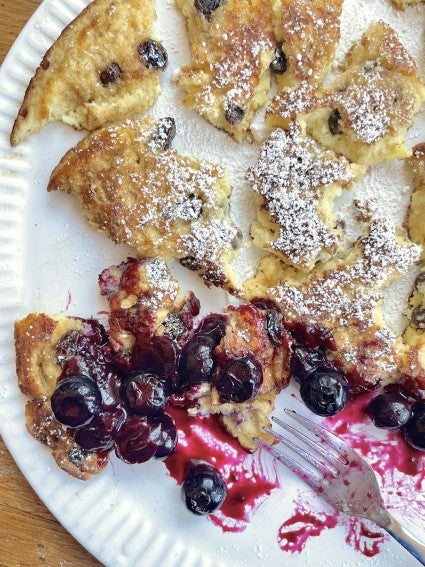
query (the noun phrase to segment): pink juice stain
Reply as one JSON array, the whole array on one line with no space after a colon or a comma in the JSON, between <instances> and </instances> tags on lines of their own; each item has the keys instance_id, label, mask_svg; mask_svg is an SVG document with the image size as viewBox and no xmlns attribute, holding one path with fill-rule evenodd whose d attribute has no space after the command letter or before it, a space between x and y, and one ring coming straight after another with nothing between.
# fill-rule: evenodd
<instances>
[{"instance_id":1,"label":"pink juice stain","mask_svg":"<svg viewBox=\"0 0 425 567\"><path fill-rule=\"evenodd\" d=\"M366 520L350 517L348 520L348 525L347 534L345 539L346 543L367 557L372 557L378 554L381 550L381 546L386 537L383 530Z\"/></svg>"},{"instance_id":2,"label":"pink juice stain","mask_svg":"<svg viewBox=\"0 0 425 567\"><path fill-rule=\"evenodd\" d=\"M387 507L399 510L402 515L409 516L414 521L422 518L421 509L425 502L419 496L423 491L425 479L424 453L414 449L407 444L399 432L381 432L381 438L373 437L373 431L379 432L374 427L366 411L368 403L377 393L373 392L360 395L350 401L343 410L335 416L323 420L324 427L336 434L366 458L376 472ZM295 510L292 516L284 521L280 527L277 537L277 542L281 549L287 552L298 553L303 550L309 538L318 536L326 529L333 529L338 523L346 528L345 542L366 557L373 557L379 553L387 536L383 530L368 520L343 515L336 511L332 514L321 512L310 513L311 505L299 499L295 503Z\"/></svg>"},{"instance_id":3,"label":"pink juice stain","mask_svg":"<svg viewBox=\"0 0 425 567\"><path fill-rule=\"evenodd\" d=\"M65 311L66 313L69 309L72 301L72 297L71 290L68 290L67 295L67 302L65 307Z\"/></svg>"},{"instance_id":4,"label":"pink juice stain","mask_svg":"<svg viewBox=\"0 0 425 567\"><path fill-rule=\"evenodd\" d=\"M181 485L190 459L206 460L218 468L225 479L228 487L228 496L220 510L210 516L210 520L224 531L239 532L245 529L256 510L273 489L280 488L276 473L266 473L259 459L246 453L235 440L226 434L215 416L209 416L202 419L189 417L185 409L169 407L169 411L176 423L179 433L179 442L175 453L164 462L170 474ZM424 454L411 448L398 432L380 432L381 438L373 437L374 427L365 411L369 402L376 393L365 393L350 401L342 412L330 418L323 419L323 425L345 441L366 458L376 472L387 507L397 509L414 520L423 505L418 499L418 493L422 492L425 480ZM344 526L346 533L345 542L366 557L372 557L379 553L387 536L380 528L367 520L347 516L328 509L311 511L311 504L300 498L294 500L295 508L294 513L283 521L277 533L277 542L282 551L293 553L301 553L310 538L319 536L326 530L335 528L338 524ZM314 505L320 505L320 499Z\"/></svg>"},{"instance_id":5,"label":"pink juice stain","mask_svg":"<svg viewBox=\"0 0 425 567\"><path fill-rule=\"evenodd\" d=\"M371 433L374 427L366 412L367 404L377 393L369 393L358 396L350 401L342 411L332 418L326 418L324 426L342 438L354 449L366 457L373 468L383 478L394 477L394 469L415 479L415 485L418 490L425 477L424 453L414 449L405 442L400 432L394 431L385 431L385 440L372 437ZM354 429L354 425L366 424L365 433L358 429Z\"/></svg>"},{"instance_id":6,"label":"pink juice stain","mask_svg":"<svg viewBox=\"0 0 425 567\"><path fill-rule=\"evenodd\" d=\"M204 460L215 466L222 474L226 482L228 490L227 498L220 509L215 513L209 516L210 520L224 531L239 532L244 530L249 522L252 515L264 499L279 485L276 474L266 473L259 460L244 451L239 444L225 433L215 416L209 416L201 419L188 416L186 410L170 406L167 410L175 421L179 434L179 441L175 453L165 461L169 473L178 483L182 484L190 459Z\"/></svg>"},{"instance_id":7,"label":"pink juice stain","mask_svg":"<svg viewBox=\"0 0 425 567\"><path fill-rule=\"evenodd\" d=\"M280 526L277 539L279 547L284 551L294 553L300 553L304 548L309 538L319 536L324 530L333 528L337 525L338 515L336 512L332 514L321 512L317 513L313 513L307 509L306 505L300 501L295 501L295 513Z\"/></svg>"}]
</instances>

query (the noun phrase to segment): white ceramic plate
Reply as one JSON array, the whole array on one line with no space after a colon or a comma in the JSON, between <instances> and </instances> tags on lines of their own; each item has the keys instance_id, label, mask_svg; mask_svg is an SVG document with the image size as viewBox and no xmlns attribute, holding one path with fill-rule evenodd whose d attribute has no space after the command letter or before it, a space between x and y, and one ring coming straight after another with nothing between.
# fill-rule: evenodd
<instances>
[{"instance_id":1,"label":"white ceramic plate","mask_svg":"<svg viewBox=\"0 0 425 567\"><path fill-rule=\"evenodd\" d=\"M47 450L26 433L24 421L24 400L16 385L12 330L14 321L31 311L64 312L87 317L106 307L97 291L97 275L105 267L123 260L130 251L113 245L105 238L91 231L81 218L75 202L63 194L48 195L45 189L50 172L61 157L82 135L61 124L53 125L12 151L8 142L9 134L27 84L45 51L67 23L87 4L87 0L45 0L14 44L0 71L0 364L0 432L21 469L41 498L69 531L104 564L112 566L241 566L280 565L290 562L292 566L365 565L385 566L391 564L414 566L418 563L395 543L387 539L380 545L381 553L367 557L346 543L346 539L361 539L361 526L339 516L337 527L323 531L319 537L309 537L302 553L284 553L276 542L279 528L301 505L321 519L333 512L286 470L274 468L266 458L263 467L272 476L278 475L282 488L275 491L254 513L246 529L240 533L224 533L207 518L194 517L183 508L176 482L168 476L163 463L153 462L131 467L114 459L106 472L89 482L76 481L59 470ZM233 209L245 230L252 216L248 193L242 183L245 167L254 162L258 147L236 143L181 106L180 94L172 80L173 72L189 59L183 23L171 0L162 0L158 5L157 35L163 39L170 55L170 66L163 79L164 92L154 111L155 116L173 115L176 119L178 134L174 145L186 153L219 161L229 166L234 187ZM393 10L385 0L346 0L342 25L343 39L339 50L342 54L351 41L357 39L371 21L381 17L396 27L424 74L425 63L423 53L425 21L425 6L416 7L403 14ZM406 203L405 179L398 163L378 167L363 188L366 192L371 185L383 198L388 215L399 215ZM394 477L394 487L403 486L403 496L392 497L393 508L425 539L423 500L413 491L408 500L405 480ZM206 310L219 309L227 300L223 292L203 288L192 274L176 267L176 272L185 286L194 289ZM282 393L278 409L284 406L301 407L293 390ZM423 115L410 135L412 143L425 140ZM394 191L387 189L390 177Z\"/></svg>"}]
</instances>

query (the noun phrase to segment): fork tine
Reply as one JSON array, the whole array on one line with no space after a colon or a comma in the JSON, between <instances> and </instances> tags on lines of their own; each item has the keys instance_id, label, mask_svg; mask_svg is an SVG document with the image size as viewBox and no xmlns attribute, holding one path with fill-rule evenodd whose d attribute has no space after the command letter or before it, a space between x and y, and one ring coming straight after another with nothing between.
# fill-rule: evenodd
<instances>
[{"instance_id":1,"label":"fork tine","mask_svg":"<svg viewBox=\"0 0 425 567\"><path fill-rule=\"evenodd\" d=\"M298 430L276 417L272 417L272 421L276 423L283 429L284 429L299 439L309 447L322 456L327 462L320 461L304 451L300 447L299 451L303 451L303 457L308 459L304 454L304 453L316 461L313 464L323 472L323 474L330 473L334 475L340 470L341 462L337 457L330 453L328 448L326 448L319 444L302 432ZM284 437L282 442L286 441ZM281 436L279 436L279 440L281 440Z\"/></svg>"},{"instance_id":2,"label":"fork tine","mask_svg":"<svg viewBox=\"0 0 425 567\"><path fill-rule=\"evenodd\" d=\"M286 413L302 425L307 429L326 442L348 462L348 456L351 450L349 446L344 442L332 433L315 423L294 411L295 410L284 409L285 413Z\"/></svg>"},{"instance_id":3,"label":"fork tine","mask_svg":"<svg viewBox=\"0 0 425 567\"><path fill-rule=\"evenodd\" d=\"M264 431L268 433L283 445L289 448L307 461L323 474L325 477L334 476L339 473L336 468L329 466L324 462L319 460L313 455L307 452L301 447L273 430L268 428L264 428ZM294 429L289 426L287 429L289 430Z\"/></svg>"},{"instance_id":4,"label":"fork tine","mask_svg":"<svg viewBox=\"0 0 425 567\"><path fill-rule=\"evenodd\" d=\"M319 490L321 486L320 477L314 473L306 469L300 465L290 457L282 453L273 446L266 443L257 438L255 440L258 445L259 446L278 460L288 468L296 475L310 486L315 491Z\"/></svg>"}]
</instances>

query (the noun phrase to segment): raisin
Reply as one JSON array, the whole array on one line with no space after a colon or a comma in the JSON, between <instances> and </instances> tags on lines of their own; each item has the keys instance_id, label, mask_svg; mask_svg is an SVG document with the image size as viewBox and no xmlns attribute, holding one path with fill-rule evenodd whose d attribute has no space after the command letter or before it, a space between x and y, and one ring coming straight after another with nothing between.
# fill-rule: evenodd
<instances>
[{"instance_id":1,"label":"raisin","mask_svg":"<svg viewBox=\"0 0 425 567\"><path fill-rule=\"evenodd\" d=\"M412 324L419 329L425 329L425 309L421 307L418 306L413 309L411 317Z\"/></svg>"},{"instance_id":2,"label":"raisin","mask_svg":"<svg viewBox=\"0 0 425 567\"><path fill-rule=\"evenodd\" d=\"M115 83L121 76L122 72L120 66L115 62L111 62L100 74L100 81L104 86Z\"/></svg>"},{"instance_id":3,"label":"raisin","mask_svg":"<svg viewBox=\"0 0 425 567\"><path fill-rule=\"evenodd\" d=\"M288 62L285 54L282 48L283 43L279 41L276 45L275 51L273 59L270 64L270 68L274 73L279 74L284 74L288 67Z\"/></svg>"},{"instance_id":4,"label":"raisin","mask_svg":"<svg viewBox=\"0 0 425 567\"><path fill-rule=\"evenodd\" d=\"M154 69L165 70L168 64L168 56L166 51L162 44L152 39L148 39L140 44L138 49L140 57L148 69Z\"/></svg>"},{"instance_id":5,"label":"raisin","mask_svg":"<svg viewBox=\"0 0 425 567\"><path fill-rule=\"evenodd\" d=\"M195 0L194 4L195 8L203 14L208 21L211 19L211 15L221 4L223 0Z\"/></svg>"},{"instance_id":6,"label":"raisin","mask_svg":"<svg viewBox=\"0 0 425 567\"><path fill-rule=\"evenodd\" d=\"M175 218L177 218L186 221L192 221L198 219L202 213L203 202L200 198L193 194L190 194L177 203L175 207Z\"/></svg>"},{"instance_id":7,"label":"raisin","mask_svg":"<svg viewBox=\"0 0 425 567\"><path fill-rule=\"evenodd\" d=\"M175 340L181 336L187 331L186 326L183 317L177 314L173 313L169 313L163 323L164 329L164 335L173 340Z\"/></svg>"},{"instance_id":8,"label":"raisin","mask_svg":"<svg viewBox=\"0 0 425 567\"><path fill-rule=\"evenodd\" d=\"M237 105L229 105L225 110L225 117L228 122L233 125L234 124L240 123L243 119L245 115L245 111L241 106Z\"/></svg>"},{"instance_id":9,"label":"raisin","mask_svg":"<svg viewBox=\"0 0 425 567\"><path fill-rule=\"evenodd\" d=\"M153 132L152 133L150 139L152 146L156 149L160 149L165 150L169 149L174 138L176 134L176 129L175 120L171 117L166 117L159 120L158 121Z\"/></svg>"},{"instance_id":10,"label":"raisin","mask_svg":"<svg viewBox=\"0 0 425 567\"><path fill-rule=\"evenodd\" d=\"M334 109L331 113L329 117L328 122L329 129L332 135L335 135L342 134L342 130L340 125L341 115L338 109Z\"/></svg>"},{"instance_id":11,"label":"raisin","mask_svg":"<svg viewBox=\"0 0 425 567\"><path fill-rule=\"evenodd\" d=\"M79 466L87 457L87 453L84 449L76 447L75 446L68 454L68 458L70 462L76 466Z\"/></svg>"},{"instance_id":12,"label":"raisin","mask_svg":"<svg viewBox=\"0 0 425 567\"><path fill-rule=\"evenodd\" d=\"M425 272L420 272L417 276L414 283L414 286L417 287L423 283L425 283Z\"/></svg>"},{"instance_id":13,"label":"raisin","mask_svg":"<svg viewBox=\"0 0 425 567\"><path fill-rule=\"evenodd\" d=\"M240 247L241 243L243 237L242 232L240 229L238 229L236 234L232 240L231 243L232 248L236 250L237 249Z\"/></svg>"},{"instance_id":14,"label":"raisin","mask_svg":"<svg viewBox=\"0 0 425 567\"><path fill-rule=\"evenodd\" d=\"M201 263L199 260L192 256L188 256L181 258L179 261L182 266L187 268L191 270L196 270L200 269L201 265Z\"/></svg>"}]
</instances>

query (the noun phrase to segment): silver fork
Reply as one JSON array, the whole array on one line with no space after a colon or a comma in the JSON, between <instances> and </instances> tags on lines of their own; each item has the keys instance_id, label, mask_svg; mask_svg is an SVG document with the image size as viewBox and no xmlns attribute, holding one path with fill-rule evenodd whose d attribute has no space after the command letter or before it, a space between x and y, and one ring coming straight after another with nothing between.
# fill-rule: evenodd
<instances>
[{"instance_id":1,"label":"silver fork","mask_svg":"<svg viewBox=\"0 0 425 567\"><path fill-rule=\"evenodd\" d=\"M425 545L391 516L385 506L374 472L368 463L355 451L336 436L317 424L293 411L286 408L285 412L305 428L306 432L301 431L275 417L271 420L303 442L310 450L304 448L271 429L264 429L276 440L312 465L313 470L299 463L273 445L269 445L257 439L258 445L267 451L304 481L323 499L341 512L371 520L384 529L421 563L425 566ZM309 434L314 434L314 440Z\"/></svg>"}]
</instances>

